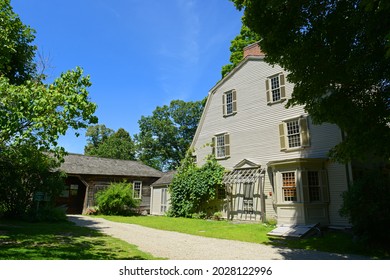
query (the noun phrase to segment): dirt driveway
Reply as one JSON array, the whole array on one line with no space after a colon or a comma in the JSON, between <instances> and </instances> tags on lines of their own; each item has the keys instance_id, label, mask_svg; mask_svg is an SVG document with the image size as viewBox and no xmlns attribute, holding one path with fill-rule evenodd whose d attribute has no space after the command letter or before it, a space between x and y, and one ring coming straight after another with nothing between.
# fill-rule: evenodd
<instances>
[{"instance_id":1,"label":"dirt driveway","mask_svg":"<svg viewBox=\"0 0 390 280\"><path fill-rule=\"evenodd\" d=\"M99 230L103 233L123 240L129 243L136 245L142 251L147 252L157 257L161 257L176 260L280 260L284 259L289 260L363 260L368 258L362 256L352 255L345 255L306 250L281 248L252 243L203 237L180 233L153 229L137 225L113 222L104 219L91 216L72 215L68 215L69 220L80 226L84 226Z\"/></svg>"}]
</instances>

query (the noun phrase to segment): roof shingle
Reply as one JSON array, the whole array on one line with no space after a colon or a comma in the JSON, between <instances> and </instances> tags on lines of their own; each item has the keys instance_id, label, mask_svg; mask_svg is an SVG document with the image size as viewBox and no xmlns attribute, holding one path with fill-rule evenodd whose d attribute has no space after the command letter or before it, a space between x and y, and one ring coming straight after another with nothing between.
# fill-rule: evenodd
<instances>
[{"instance_id":1,"label":"roof shingle","mask_svg":"<svg viewBox=\"0 0 390 280\"><path fill-rule=\"evenodd\" d=\"M69 154L64 157L64 161L60 168L63 171L68 174L100 175L121 176L153 177L158 178L162 177L164 173L153 168L136 161L114 159L97 157L93 156L89 156L78 154Z\"/></svg>"}]
</instances>

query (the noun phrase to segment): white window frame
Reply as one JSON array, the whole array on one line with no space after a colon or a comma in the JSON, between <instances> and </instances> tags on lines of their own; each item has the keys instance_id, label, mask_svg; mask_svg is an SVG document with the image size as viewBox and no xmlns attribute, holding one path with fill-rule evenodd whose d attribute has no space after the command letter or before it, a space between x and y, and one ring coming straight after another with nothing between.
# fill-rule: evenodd
<instances>
[{"instance_id":1,"label":"white window frame","mask_svg":"<svg viewBox=\"0 0 390 280\"><path fill-rule=\"evenodd\" d=\"M216 134L213 138L213 144L214 154L216 159L225 159L229 157L230 157L230 135L227 133L219 133L221 134Z\"/></svg>"},{"instance_id":2,"label":"white window frame","mask_svg":"<svg viewBox=\"0 0 390 280\"><path fill-rule=\"evenodd\" d=\"M270 105L276 103L282 102L287 99L286 98L285 85L285 77L284 73L280 73L267 77L266 82L266 86L267 104Z\"/></svg>"},{"instance_id":3,"label":"white window frame","mask_svg":"<svg viewBox=\"0 0 390 280\"><path fill-rule=\"evenodd\" d=\"M222 100L223 112L223 116L226 117L231 116L237 113L237 100L236 90L233 89L223 93Z\"/></svg>"},{"instance_id":4,"label":"white window frame","mask_svg":"<svg viewBox=\"0 0 390 280\"><path fill-rule=\"evenodd\" d=\"M293 120L292 120L285 122L286 126L286 132L287 144L289 149L300 148L302 145L301 135L301 130L299 122L299 119L295 119Z\"/></svg>"},{"instance_id":5,"label":"white window frame","mask_svg":"<svg viewBox=\"0 0 390 280\"><path fill-rule=\"evenodd\" d=\"M280 145L281 151L293 151L306 148L310 146L310 137L308 123L308 118L301 116L294 118L283 120L279 125L279 129Z\"/></svg>"},{"instance_id":6,"label":"white window frame","mask_svg":"<svg viewBox=\"0 0 390 280\"><path fill-rule=\"evenodd\" d=\"M221 135L216 135L216 158L225 158L226 154L225 141L225 134L219 134Z\"/></svg>"},{"instance_id":7,"label":"white window frame","mask_svg":"<svg viewBox=\"0 0 390 280\"><path fill-rule=\"evenodd\" d=\"M160 207L160 211L161 213L165 213L167 211L168 205L168 199L167 195L168 189L166 186L165 188L161 188L161 201L160 199L161 204Z\"/></svg>"},{"instance_id":8,"label":"white window frame","mask_svg":"<svg viewBox=\"0 0 390 280\"><path fill-rule=\"evenodd\" d=\"M142 197L142 181L133 181L133 198L137 199L141 199ZM136 185L138 185L139 183L139 187L136 187Z\"/></svg>"}]
</instances>

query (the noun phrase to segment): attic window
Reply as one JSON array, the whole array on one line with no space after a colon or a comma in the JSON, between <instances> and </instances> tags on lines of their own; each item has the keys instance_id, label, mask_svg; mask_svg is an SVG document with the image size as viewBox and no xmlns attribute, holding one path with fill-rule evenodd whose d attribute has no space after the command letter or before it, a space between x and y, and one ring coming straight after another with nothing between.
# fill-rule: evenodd
<instances>
[{"instance_id":1,"label":"attic window","mask_svg":"<svg viewBox=\"0 0 390 280\"><path fill-rule=\"evenodd\" d=\"M222 102L223 108L223 115L224 117L232 115L236 113L237 111L237 103L236 98L237 98L235 90L231 90L229 91L224 93L222 97L223 98Z\"/></svg>"}]
</instances>

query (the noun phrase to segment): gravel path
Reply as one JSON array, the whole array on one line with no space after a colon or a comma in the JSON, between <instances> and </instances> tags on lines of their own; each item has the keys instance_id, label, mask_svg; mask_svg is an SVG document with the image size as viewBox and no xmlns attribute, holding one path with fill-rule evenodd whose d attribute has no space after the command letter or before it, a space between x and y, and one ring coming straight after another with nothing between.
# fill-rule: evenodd
<instances>
[{"instance_id":1,"label":"gravel path","mask_svg":"<svg viewBox=\"0 0 390 280\"><path fill-rule=\"evenodd\" d=\"M260 244L203 237L180 233L160 230L145 227L137 225L113 222L100 218L90 216L72 215L68 215L69 220L80 226L86 226L100 231L105 234L118 238L135 245L142 251L147 252L157 257L161 257L176 260L278 260L282 259L295 260L314 260L369 259L365 257L354 255L344 255L314 251L306 250L280 248L272 246L268 246Z\"/></svg>"}]
</instances>

